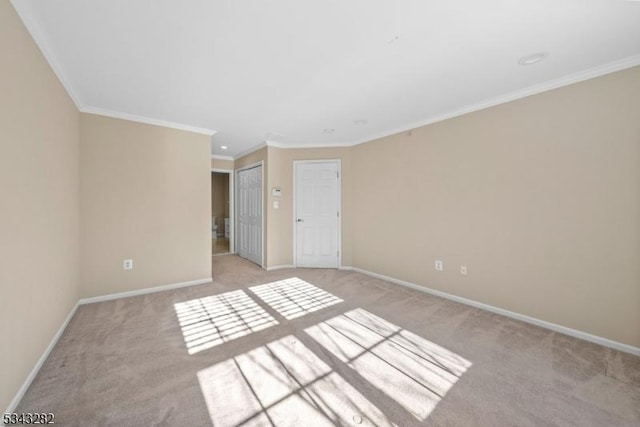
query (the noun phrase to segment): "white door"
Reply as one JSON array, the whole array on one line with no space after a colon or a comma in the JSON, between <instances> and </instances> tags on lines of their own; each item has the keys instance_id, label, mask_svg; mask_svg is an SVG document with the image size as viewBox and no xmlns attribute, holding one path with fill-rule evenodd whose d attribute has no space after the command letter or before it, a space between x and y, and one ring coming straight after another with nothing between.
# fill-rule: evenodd
<instances>
[{"instance_id":1,"label":"white door","mask_svg":"<svg viewBox=\"0 0 640 427\"><path fill-rule=\"evenodd\" d=\"M294 168L295 190L295 207L294 216L296 236L295 241L296 265L300 267L329 268L338 268L339 262L339 248L340 192L339 161L310 162L296 162Z\"/></svg>"},{"instance_id":2,"label":"white door","mask_svg":"<svg viewBox=\"0 0 640 427\"><path fill-rule=\"evenodd\" d=\"M236 235L236 251L238 255L262 266L262 165L251 168L238 171L236 179L237 197L237 209L236 214L237 218Z\"/></svg>"}]
</instances>

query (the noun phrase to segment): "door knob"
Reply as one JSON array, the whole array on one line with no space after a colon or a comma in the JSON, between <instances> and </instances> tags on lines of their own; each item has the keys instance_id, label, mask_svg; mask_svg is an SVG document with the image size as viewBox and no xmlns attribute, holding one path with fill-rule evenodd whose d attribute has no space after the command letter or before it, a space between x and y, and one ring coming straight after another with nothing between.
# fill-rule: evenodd
<instances>
[{"instance_id":1,"label":"door knob","mask_svg":"<svg viewBox=\"0 0 640 427\"><path fill-rule=\"evenodd\" d=\"M298 217L297 222L304 222L304 220L300 218L299 219Z\"/></svg>"}]
</instances>

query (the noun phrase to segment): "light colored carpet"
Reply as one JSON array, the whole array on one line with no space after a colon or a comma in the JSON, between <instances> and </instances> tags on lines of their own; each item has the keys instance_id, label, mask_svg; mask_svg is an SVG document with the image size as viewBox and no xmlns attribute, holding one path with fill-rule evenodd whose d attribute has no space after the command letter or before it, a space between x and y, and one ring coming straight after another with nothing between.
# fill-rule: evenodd
<instances>
[{"instance_id":1,"label":"light colored carpet","mask_svg":"<svg viewBox=\"0 0 640 427\"><path fill-rule=\"evenodd\" d=\"M16 412L53 412L57 424L85 426L199 426L272 425L525 426L640 426L640 358L476 309L346 271L302 269L267 272L233 255L213 257L215 281L210 284L81 306L18 407Z\"/></svg>"}]
</instances>

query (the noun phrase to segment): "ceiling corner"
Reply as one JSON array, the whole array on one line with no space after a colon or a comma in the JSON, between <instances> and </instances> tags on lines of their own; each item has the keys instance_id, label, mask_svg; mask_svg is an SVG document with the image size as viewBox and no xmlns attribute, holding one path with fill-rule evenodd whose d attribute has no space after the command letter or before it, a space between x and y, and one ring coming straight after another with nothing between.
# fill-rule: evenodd
<instances>
[{"instance_id":1,"label":"ceiling corner","mask_svg":"<svg viewBox=\"0 0 640 427\"><path fill-rule=\"evenodd\" d=\"M66 75L61 65L57 60L50 47L46 36L40 25L34 17L32 12L29 9L28 3L16 0L10 0L14 9L22 21L24 25L47 62L71 99L79 111L83 110L84 106L78 95Z\"/></svg>"}]
</instances>

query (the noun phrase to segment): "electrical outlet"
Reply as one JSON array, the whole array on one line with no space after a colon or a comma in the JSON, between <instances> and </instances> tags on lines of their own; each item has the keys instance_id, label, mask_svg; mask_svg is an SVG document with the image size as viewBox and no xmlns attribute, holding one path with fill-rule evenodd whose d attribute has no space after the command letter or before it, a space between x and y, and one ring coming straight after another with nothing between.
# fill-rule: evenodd
<instances>
[{"instance_id":1,"label":"electrical outlet","mask_svg":"<svg viewBox=\"0 0 640 427\"><path fill-rule=\"evenodd\" d=\"M133 268L133 260L131 259L127 259L123 260L123 269L126 270L132 270Z\"/></svg>"},{"instance_id":2,"label":"electrical outlet","mask_svg":"<svg viewBox=\"0 0 640 427\"><path fill-rule=\"evenodd\" d=\"M439 271L443 271L443 261L439 260L436 260L435 263L435 270Z\"/></svg>"},{"instance_id":3,"label":"electrical outlet","mask_svg":"<svg viewBox=\"0 0 640 427\"><path fill-rule=\"evenodd\" d=\"M467 274L467 267L465 265L461 265L460 267L460 271L461 275L466 276Z\"/></svg>"}]
</instances>

